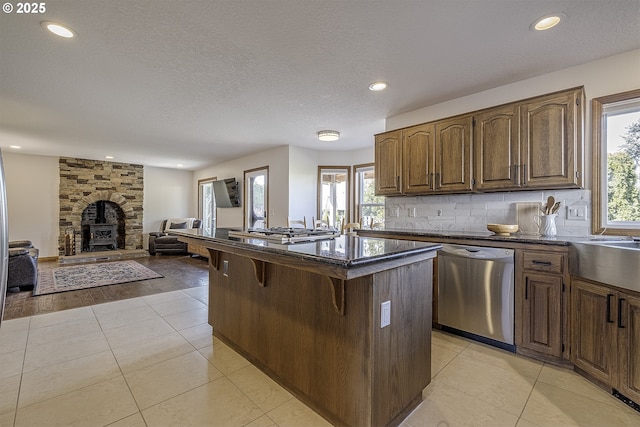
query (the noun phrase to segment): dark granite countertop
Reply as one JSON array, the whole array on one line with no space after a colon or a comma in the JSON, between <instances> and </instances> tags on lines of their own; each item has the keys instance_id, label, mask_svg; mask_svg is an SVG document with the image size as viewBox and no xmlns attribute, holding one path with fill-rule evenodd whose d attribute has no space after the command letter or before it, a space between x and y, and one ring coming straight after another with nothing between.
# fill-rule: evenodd
<instances>
[{"instance_id":1,"label":"dark granite countertop","mask_svg":"<svg viewBox=\"0 0 640 427\"><path fill-rule=\"evenodd\" d=\"M211 232L207 232L201 229L171 230L170 234L201 240L205 246L207 241L224 246L261 251L329 264L348 268L420 254L436 251L441 248L441 244L436 243L363 236L341 236L334 238L312 242L304 242L288 244L282 244L258 238L240 238L227 236L230 229L217 228Z\"/></svg>"}]
</instances>

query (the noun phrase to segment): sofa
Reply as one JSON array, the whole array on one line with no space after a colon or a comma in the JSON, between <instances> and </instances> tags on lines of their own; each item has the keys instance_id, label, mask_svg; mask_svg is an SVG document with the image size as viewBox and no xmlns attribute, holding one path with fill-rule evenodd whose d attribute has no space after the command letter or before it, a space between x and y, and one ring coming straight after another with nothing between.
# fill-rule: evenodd
<instances>
[{"instance_id":1,"label":"sofa","mask_svg":"<svg viewBox=\"0 0 640 427\"><path fill-rule=\"evenodd\" d=\"M174 229L185 229L200 228L202 223L201 219L189 218L174 218L162 221L160 231L149 233L149 251L150 255L163 254L183 254L187 253L187 244L178 240L177 236L172 236L168 234L168 231Z\"/></svg>"},{"instance_id":2,"label":"sofa","mask_svg":"<svg viewBox=\"0 0 640 427\"><path fill-rule=\"evenodd\" d=\"M21 241L10 241L8 245L9 248L7 274L7 292L14 292L31 290L35 287L38 277L38 272L37 268L38 262L39 250L33 247L32 241L23 240Z\"/></svg>"}]
</instances>

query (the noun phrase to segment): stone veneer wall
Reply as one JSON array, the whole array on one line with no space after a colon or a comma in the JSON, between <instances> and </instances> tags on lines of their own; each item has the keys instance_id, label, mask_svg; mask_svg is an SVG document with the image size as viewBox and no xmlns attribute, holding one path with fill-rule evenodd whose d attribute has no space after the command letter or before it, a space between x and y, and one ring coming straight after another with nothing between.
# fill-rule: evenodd
<instances>
[{"instance_id":1,"label":"stone veneer wall","mask_svg":"<svg viewBox=\"0 0 640 427\"><path fill-rule=\"evenodd\" d=\"M60 176L59 195L60 208L59 223L59 254L64 255L65 232L71 226L75 231L75 239L76 253L80 253L82 247L81 238L82 211L90 204L102 200L113 202L120 206L125 216L125 249L143 249L143 219L144 169L142 165L110 162L61 157L59 161Z\"/></svg>"}]
</instances>

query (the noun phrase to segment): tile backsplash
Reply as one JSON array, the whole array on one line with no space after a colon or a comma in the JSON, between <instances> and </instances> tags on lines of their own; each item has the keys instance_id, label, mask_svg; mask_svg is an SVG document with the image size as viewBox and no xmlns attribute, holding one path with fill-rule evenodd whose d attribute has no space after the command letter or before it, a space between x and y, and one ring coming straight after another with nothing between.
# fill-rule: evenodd
<instances>
[{"instance_id":1,"label":"tile backsplash","mask_svg":"<svg viewBox=\"0 0 640 427\"><path fill-rule=\"evenodd\" d=\"M553 197L561 203L556 223L558 236L590 236L591 200L591 192L587 190L549 190L547 191L528 191L520 192L475 194L386 197L385 202L386 215L385 220L385 228L411 230L448 231L487 231L486 225L490 223L517 224L516 203L535 202L545 206L548 195ZM567 219L569 209L579 208L587 214L583 217Z\"/></svg>"}]
</instances>

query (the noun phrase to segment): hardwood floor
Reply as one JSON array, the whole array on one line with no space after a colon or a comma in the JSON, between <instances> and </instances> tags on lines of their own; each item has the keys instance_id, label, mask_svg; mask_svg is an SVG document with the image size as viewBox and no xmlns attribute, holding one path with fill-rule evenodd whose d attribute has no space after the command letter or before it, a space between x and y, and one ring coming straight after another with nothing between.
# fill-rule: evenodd
<instances>
[{"instance_id":1,"label":"hardwood floor","mask_svg":"<svg viewBox=\"0 0 640 427\"><path fill-rule=\"evenodd\" d=\"M147 257L135 258L137 262L164 276L160 278L128 283L105 286L88 289L38 296L32 296L32 291L25 291L17 293L7 293L4 311L4 320L12 319L108 302L165 292L202 286L208 286L208 266L206 258L194 257L183 255L157 255Z\"/></svg>"}]
</instances>

